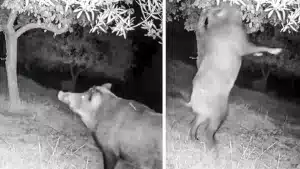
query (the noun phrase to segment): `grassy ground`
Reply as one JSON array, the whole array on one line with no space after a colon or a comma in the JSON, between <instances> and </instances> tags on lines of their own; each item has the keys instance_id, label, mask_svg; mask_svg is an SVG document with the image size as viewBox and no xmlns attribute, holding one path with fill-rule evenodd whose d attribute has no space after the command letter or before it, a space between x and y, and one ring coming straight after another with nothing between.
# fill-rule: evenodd
<instances>
[{"instance_id":1,"label":"grassy ground","mask_svg":"<svg viewBox=\"0 0 300 169\"><path fill-rule=\"evenodd\" d=\"M263 94L244 89L234 88L230 98L230 113L228 118L215 136L219 142L218 146L219 150L219 157L215 161L213 154L207 152L201 138L203 138L201 130L198 132L199 142L193 142L188 138L189 124L193 117L189 109L182 104L182 99L173 93L180 92L184 98L188 98L191 88L191 82L195 72L195 68L178 61L167 60L167 64L167 115L166 135L167 143L167 169L251 169L290 169L295 168L300 169L300 141L295 134L300 133L299 122L299 117L300 107L296 105L271 98Z\"/></svg>"},{"instance_id":2,"label":"grassy ground","mask_svg":"<svg viewBox=\"0 0 300 169\"><path fill-rule=\"evenodd\" d=\"M22 104L21 109L17 112L10 112L7 99L7 84L5 70L0 67L0 169L87 169L102 168L102 158L101 154L95 146L93 141L79 118L71 113L68 108L57 100L57 91L42 87L31 80L20 76L18 78L19 87L21 91Z\"/></svg>"}]
</instances>

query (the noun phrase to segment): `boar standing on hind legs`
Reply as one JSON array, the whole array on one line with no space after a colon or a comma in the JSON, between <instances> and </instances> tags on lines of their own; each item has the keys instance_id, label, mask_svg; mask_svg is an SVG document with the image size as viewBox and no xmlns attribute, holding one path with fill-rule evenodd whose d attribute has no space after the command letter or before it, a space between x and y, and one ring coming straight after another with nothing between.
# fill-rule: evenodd
<instances>
[{"instance_id":1,"label":"boar standing on hind legs","mask_svg":"<svg viewBox=\"0 0 300 169\"><path fill-rule=\"evenodd\" d=\"M193 80L193 87L190 100L187 106L191 107L193 112L196 116L191 123L190 136L192 140L197 140L197 130L201 124L205 124L205 133L207 141L207 146L209 150L216 147L215 134L222 124L228 115L228 97L237 77L241 66L242 56L249 54L256 53L256 56L261 56L260 52L268 52L272 54L277 54L281 52L281 48L272 48L254 45L248 41L246 32L243 27L240 12L233 7L225 4L223 7L217 7L210 10L207 14L207 24L203 39L205 41L203 44L204 56L197 72Z\"/></svg>"},{"instance_id":2,"label":"boar standing on hind legs","mask_svg":"<svg viewBox=\"0 0 300 169\"><path fill-rule=\"evenodd\" d=\"M75 93L59 91L58 96L59 100L67 104L72 111L80 116L83 122L91 132L95 142L103 155L103 159L104 169L114 169L119 159L129 163L138 168L157 169L162 169L162 115L154 112L154 111L142 104L132 100L126 100L118 97L110 91L111 87L111 83L107 83L100 86L95 86L83 93Z\"/></svg>"}]
</instances>

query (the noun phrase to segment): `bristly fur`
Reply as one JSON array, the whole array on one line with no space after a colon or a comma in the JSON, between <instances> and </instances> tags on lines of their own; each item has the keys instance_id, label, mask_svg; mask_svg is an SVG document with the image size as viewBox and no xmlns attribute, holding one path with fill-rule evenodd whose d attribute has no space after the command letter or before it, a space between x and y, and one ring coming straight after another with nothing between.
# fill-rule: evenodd
<instances>
[{"instance_id":1,"label":"bristly fur","mask_svg":"<svg viewBox=\"0 0 300 169\"><path fill-rule=\"evenodd\" d=\"M139 168L162 169L162 115L155 112L146 106L133 100L128 100L120 98L113 94L110 90L111 84L105 84L101 86L94 86L85 92L81 93L59 92L58 97L61 101L69 105L72 110L80 116L85 124L90 130L97 146L103 155L104 169L113 169L119 160L123 160Z\"/></svg>"}]
</instances>

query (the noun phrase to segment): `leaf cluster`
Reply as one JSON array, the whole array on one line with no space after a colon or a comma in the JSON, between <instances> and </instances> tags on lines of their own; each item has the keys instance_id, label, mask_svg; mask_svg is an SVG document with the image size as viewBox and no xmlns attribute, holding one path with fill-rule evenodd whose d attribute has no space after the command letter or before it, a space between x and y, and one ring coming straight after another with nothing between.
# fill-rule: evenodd
<instances>
[{"instance_id":1,"label":"leaf cluster","mask_svg":"<svg viewBox=\"0 0 300 169\"><path fill-rule=\"evenodd\" d=\"M197 0L193 1L189 0L168 0L167 5L167 21L172 21L177 19L181 17L185 19L185 30L195 30L195 26L198 22L200 17L202 17L203 11L209 10L211 7L220 5L222 3L229 3L238 6L240 9L242 14L242 18L245 23L248 33L259 31L257 30L264 31L263 24L269 23L274 26L281 25L281 31L285 32L289 32L298 31L299 27L300 19L300 15L299 2L295 0Z\"/></svg>"},{"instance_id":2,"label":"leaf cluster","mask_svg":"<svg viewBox=\"0 0 300 169\"><path fill-rule=\"evenodd\" d=\"M126 39L126 33L134 29L139 26L143 29L147 30L149 32L145 36L150 36L161 40L162 36L162 0L86 0L2 0L1 7L6 10L13 12L18 12L20 22L22 26L29 23L36 23L48 25L56 25L59 29L65 26L68 26L70 32L73 28L69 25L75 24L79 24L82 26L91 26L91 32L105 32L111 31L119 36L124 36ZM142 13L142 22L134 25L134 8L131 7L134 2L139 6ZM155 20L159 22L159 24L155 24Z\"/></svg>"},{"instance_id":3,"label":"leaf cluster","mask_svg":"<svg viewBox=\"0 0 300 169\"><path fill-rule=\"evenodd\" d=\"M86 42L86 36L88 32L87 33L83 27L77 26L77 29L72 33L65 34L56 40L61 42L59 46L57 46L59 51L60 51L60 56L63 58L62 61L65 64L70 64L74 66L85 68L89 68L98 64L105 58L105 54L101 51L96 50L97 48L96 44Z\"/></svg>"}]
</instances>

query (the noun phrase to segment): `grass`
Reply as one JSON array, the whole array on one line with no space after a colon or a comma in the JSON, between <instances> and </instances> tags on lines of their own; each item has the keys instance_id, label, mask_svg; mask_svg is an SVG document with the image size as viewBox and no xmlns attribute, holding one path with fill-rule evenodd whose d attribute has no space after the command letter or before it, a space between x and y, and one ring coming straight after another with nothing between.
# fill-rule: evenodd
<instances>
[{"instance_id":1,"label":"grass","mask_svg":"<svg viewBox=\"0 0 300 169\"><path fill-rule=\"evenodd\" d=\"M300 107L290 103L277 100L260 93L244 89L234 88L230 98L230 112L227 119L216 135L218 142L219 156L216 160L214 154L207 151L203 142L201 129L197 136L201 139L197 142L191 141L188 136L189 128L189 123L193 117L188 108L183 105L182 101L187 99L190 92L192 79L196 70L193 67L176 60L169 60L167 66L167 118L166 131L167 149L167 169L263 169L285 169L300 168L300 137L296 138L291 131L295 133L299 132L300 128L297 124L297 112L300 112ZM174 92L181 93L182 97L174 96ZM287 119L287 113L293 114Z\"/></svg>"},{"instance_id":2,"label":"grass","mask_svg":"<svg viewBox=\"0 0 300 169\"><path fill-rule=\"evenodd\" d=\"M4 68L0 67L0 152L0 169L87 169L102 168L102 158L101 153L95 146L85 127L77 116L71 113L68 108L57 100L57 91L45 88L37 84L32 80L19 76L18 81L22 103L17 109L19 112L11 112L8 106L6 77Z\"/></svg>"}]
</instances>

